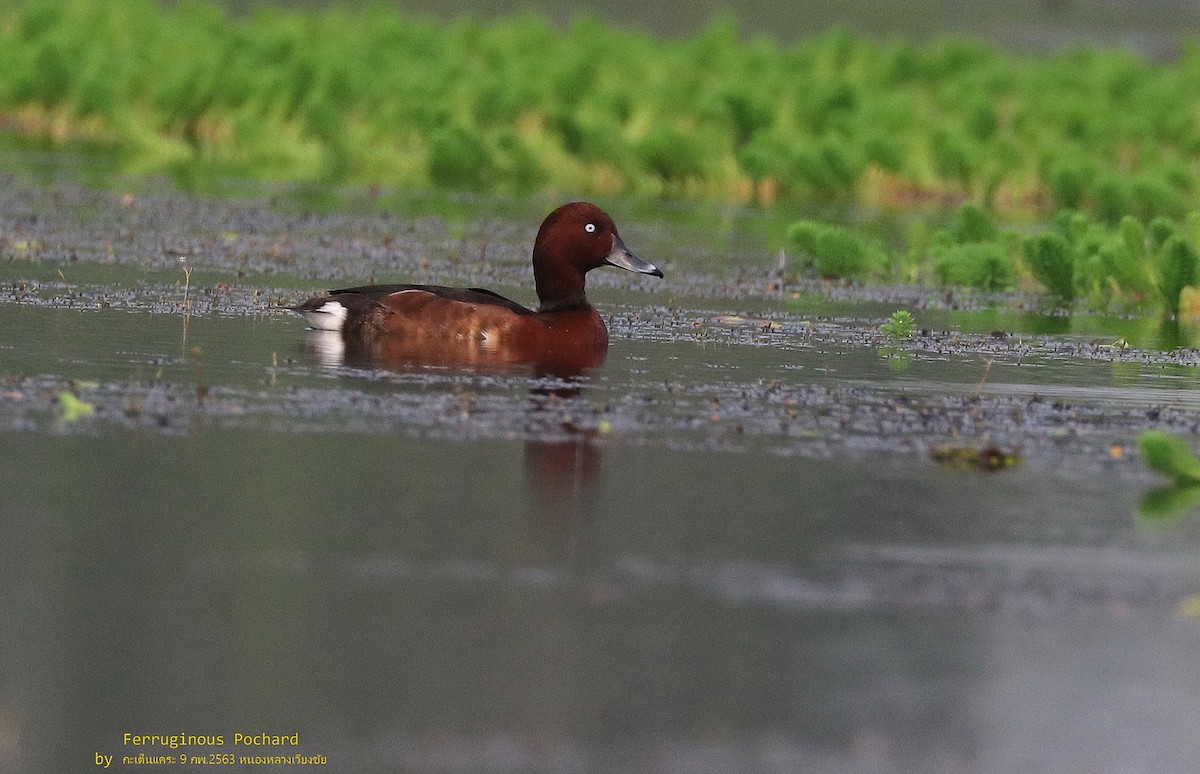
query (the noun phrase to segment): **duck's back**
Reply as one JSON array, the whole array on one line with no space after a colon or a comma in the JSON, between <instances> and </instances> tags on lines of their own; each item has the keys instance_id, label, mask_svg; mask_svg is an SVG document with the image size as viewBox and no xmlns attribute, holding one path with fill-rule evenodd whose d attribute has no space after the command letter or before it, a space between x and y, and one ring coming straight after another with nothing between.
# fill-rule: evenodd
<instances>
[{"instance_id":1,"label":"duck's back","mask_svg":"<svg viewBox=\"0 0 1200 774\"><path fill-rule=\"evenodd\" d=\"M532 311L513 301L489 290L417 284L390 284L338 289L310 299L295 307L315 329L344 332L347 336L363 335L393 314L415 317L432 309L443 313L440 320L423 321L423 324L438 325L454 318L474 314L479 310L492 306L518 316L533 315Z\"/></svg>"}]
</instances>

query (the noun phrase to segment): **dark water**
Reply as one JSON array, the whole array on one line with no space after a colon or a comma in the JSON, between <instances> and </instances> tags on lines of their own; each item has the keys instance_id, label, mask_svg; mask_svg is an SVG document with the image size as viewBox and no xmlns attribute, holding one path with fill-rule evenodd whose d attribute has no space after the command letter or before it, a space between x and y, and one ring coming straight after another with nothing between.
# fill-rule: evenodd
<instances>
[{"instance_id":1,"label":"dark water","mask_svg":"<svg viewBox=\"0 0 1200 774\"><path fill-rule=\"evenodd\" d=\"M573 509L531 461L548 451L528 442L459 443L363 436L202 432L168 440L122 434L101 438L4 435L3 694L8 771L77 771L93 751L120 754L122 733L299 733L305 753L326 755L332 771L1188 771L1197 752L1192 720L1200 639L1194 625L1170 620L1173 600L1199 580L1188 546L1138 533L1128 520L1130 501L1088 477L972 479L929 468L751 456L740 458L645 448L604 448L587 502Z\"/></svg>"},{"instance_id":2,"label":"dark water","mask_svg":"<svg viewBox=\"0 0 1200 774\"><path fill-rule=\"evenodd\" d=\"M668 271L663 284L598 272L589 294L609 319L612 343L605 367L572 380L529 372L344 365L282 305L331 283L405 279L489 285L528 301L528 242L545 202L514 202L495 215L480 200L450 200L452 215L422 201L308 203L249 195L216 199L139 188L129 195L6 178L0 198L0 772L77 772L123 756L212 756L258 754L324 755L326 772L1188 772L1195 771L1200 524L1194 513L1138 514L1144 494L1162 483L1137 460L1135 437L1151 426L1194 437L1199 403L1193 334L1143 320L1004 312L1006 299L942 299L942 292L807 285L772 292L776 254L754 239L754 213L718 218L684 208L620 212L623 236ZM1022 461L999 474L939 467L930 450L994 445ZM887 342L877 327L897 307L913 309L921 329L910 342ZM125 743L124 734L222 736L187 748ZM299 735L299 747L235 745L235 734ZM67 411L71 395L93 411Z\"/></svg>"},{"instance_id":3,"label":"dark water","mask_svg":"<svg viewBox=\"0 0 1200 774\"><path fill-rule=\"evenodd\" d=\"M299 735L301 754L326 756L326 771L867 772L1192 771L1200 749L1193 718L1199 692L1200 626L1177 613L1200 588L1200 527L1193 517L1139 521L1138 498L1157 482L1134 461L1110 459L1110 445L1130 442L1149 405L1184 417L1195 411L1189 368L1041 354L999 356L982 402L973 400L982 354L917 352L903 371L832 323L806 330L784 315L779 332L712 320L708 301L682 304L676 315L636 306L637 293L599 292L615 338L606 367L567 383L520 372L388 371L330 365L312 350L299 318L271 310L183 315L29 302L0 304L0 644L0 770L32 773L92 769L96 754L120 756L183 750L122 744L124 733L223 735L225 746L195 745L188 755L263 753L233 744L234 733ZM929 461L924 444L980 435L980 412L1000 439L1025 445L1027 464L994 476L941 468ZM889 424L901 397L942 417L931 427ZM73 386L97 414L68 423L54 401ZM1035 389L1069 394L1074 409L1026 403ZM1026 406L1025 424L1002 424L1015 405Z\"/></svg>"}]
</instances>

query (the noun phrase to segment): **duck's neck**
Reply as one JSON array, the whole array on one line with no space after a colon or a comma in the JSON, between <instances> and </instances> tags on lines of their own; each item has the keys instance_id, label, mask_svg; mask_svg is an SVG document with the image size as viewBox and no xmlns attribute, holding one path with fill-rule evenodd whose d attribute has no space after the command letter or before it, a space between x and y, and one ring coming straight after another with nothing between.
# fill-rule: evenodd
<instances>
[{"instance_id":1,"label":"duck's neck","mask_svg":"<svg viewBox=\"0 0 1200 774\"><path fill-rule=\"evenodd\" d=\"M593 309L582 291L575 295L550 301L542 301L539 305L538 311L541 313L569 311L585 311Z\"/></svg>"},{"instance_id":2,"label":"duck's neck","mask_svg":"<svg viewBox=\"0 0 1200 774\"><path fill-rule=\"evenodd\" d=\"M539 303L539 312L579 310L591 309L585 295L585 279L582 273L571 271L565 271L550 273L537 271L535 265L535 285Z\"/></svg>"}]
</instances>

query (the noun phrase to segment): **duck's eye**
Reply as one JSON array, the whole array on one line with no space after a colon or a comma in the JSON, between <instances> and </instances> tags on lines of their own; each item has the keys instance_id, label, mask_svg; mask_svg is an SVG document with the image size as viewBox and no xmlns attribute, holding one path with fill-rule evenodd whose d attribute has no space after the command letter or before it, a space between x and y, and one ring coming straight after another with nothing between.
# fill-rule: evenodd
<instances>
[{"instance_id":1,"label":"duck's eye","mask_svg":"<svg viewBox=\"0 0 1200 774\"><path fill-rule=\"evenodd\" d=\"M584 228L586 232L590 233L594 233L596 230L596 225L593 223L587 223Z\"/></svg>"}]
</instances>

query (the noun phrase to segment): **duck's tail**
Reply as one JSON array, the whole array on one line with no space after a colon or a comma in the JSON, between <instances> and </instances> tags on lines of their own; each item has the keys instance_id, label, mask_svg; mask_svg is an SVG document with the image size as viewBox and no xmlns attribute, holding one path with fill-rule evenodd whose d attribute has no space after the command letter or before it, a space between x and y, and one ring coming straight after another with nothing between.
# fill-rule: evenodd
<instances>
[{"instance_id":1,"label":"duck's tail","mask_svg":"<svg viewBox=\"0 0 1200 774\"><path fill-rule=\"evenodd\" d=\"M311 298L291 309L304 316L312 328L319 330L340 332L344 330L349 311L347 307L340 302L327 295Z\"/></svg>"}]
</instances>

